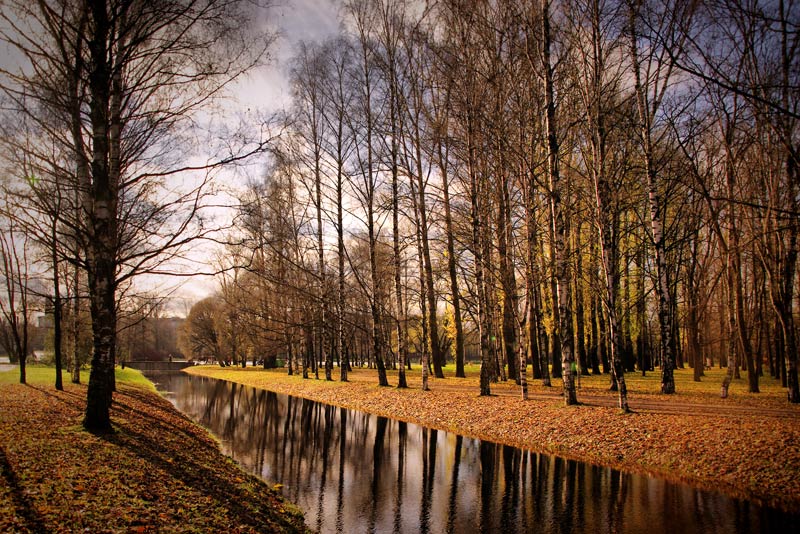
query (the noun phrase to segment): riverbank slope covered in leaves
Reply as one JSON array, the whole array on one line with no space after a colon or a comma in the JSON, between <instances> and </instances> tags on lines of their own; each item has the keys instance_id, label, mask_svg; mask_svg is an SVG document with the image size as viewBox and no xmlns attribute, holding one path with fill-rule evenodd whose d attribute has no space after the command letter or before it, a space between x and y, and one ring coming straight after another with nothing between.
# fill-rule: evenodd
<instances>
[{"instance_id":1,"label":"riverbank slope covered in leaves","mask_svg":"<svg viewBox=\"0 0 800 534\"><path fill-rule=\"evenodd\" d=\"M692 382L691 370L676 370L677 395L660 395L658 374L627 376L630 406L635 412L624 416L616 406L616 394L608 391L609 375L582 377L578 391L579 406L565 407L560 395L561 381L555 378L550 389L530 380L530 400L522 401L519 387L511 381L492 384L492 397L479 397L478 366L467 366L467 379L454 378L452 369L447 370L445 379L430 378L430 392L420 390L419 368L408 374L410 389L378 387L376 370L356 369L350 373L348 383L287 375L284 369L267 370L200 366L188 369L188 373L213 377L352 409L356 409L459 434L628 471L657 476L800 513L800 406L787 404L785 389L770 378L761 379L761 394L747 394L745 379L734 381L729 399L718 398L724 370L709 370L701 383ZM397 372L388 372L391 385L397 383Z\"/></svg>"},{"instance_id":2,"label":"riverbank slope covered in leaves","mask_svg":"<svg viewBox=\"0 0 800 534\"><path fill-rule=\"evenodd\" d=\"M180 414L134 370L118 371L118 388L112 409L113 434L102 436L85 432L81 426L87 387L65 383L65 391L55 391L53 369L28 368L29 385L18 385L18 370L0 373L0 532L94 532L154 533L159 532L305 532L302 514L265 483L246 473L222 452L209 433Z\"/></svg>"}]
</instances>

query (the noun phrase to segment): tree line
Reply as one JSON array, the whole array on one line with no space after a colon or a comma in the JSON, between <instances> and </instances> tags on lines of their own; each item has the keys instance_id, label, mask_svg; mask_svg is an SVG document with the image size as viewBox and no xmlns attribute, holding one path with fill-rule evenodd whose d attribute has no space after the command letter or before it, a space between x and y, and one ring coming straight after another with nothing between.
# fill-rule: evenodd
<instances>
[{"instance_id":1,"label":"tree line","mask_svg":"<svg viewBox=\"0 0 800 534\"><path fill-rule=\"evenodd\" d=\"M468 351L481 361L480 394L490 394L492 380L514 379L526 396L527 373L549 385L551 376L562 377L566 404L576 403L575 373L608 373L622 409L627 410L624 372L659 370L662 393L675 393L673 369L690 365L698 381L708 365L728 366L721 393L725 397L732 378L746 371L748 392L759 392L759 377L766 373L786 385L790 402L798 402L796 325L798 201L798 8L794 2L595 0L466 2L457 0L416 3L362 0L343 3L341 33L325 42L301 44L290 66L293 92L286 133L273 148L272 164L243 191L218 293L192 310L191 317L216 309L215 355L241 363L251 356L269 366L279 356L288 362L288 372L321 373L330 381L337 360L342 381L354 363L375 367L380 385L387 385L386 367L397 368L400 388L412 358L421 359L424 389L429 371L441 378L446 361L452 358L461 377Z\"/></svg>"},{"instance_id":2,"label":"tree line","mask_svg":"<svg viewBox=\"0 0 800 534\"><path fill-rule=\"evenodd\" d=\"M197 241L226 241L225 250L207 272L219 272L219 293L194 307L186 323L211 326L210 343L187 327L182 345L190 352L240 363L250 357L269 367L284 359L290 371L333 379L335 363L342 381L354 364L374 367L380 385L388 385L386 369L397 368L400 388L413 359L422 361L423 389L451 358L460 377L468 357L481 362L480 393L490 394L493 380L514 379L526 394L528 368L536 381L561 377L567 403L576 403L575 374L608 372L622 409L627 409L624 372L659 370L662 393L675 392L673 369L689 364L699 381L705 365L727 365L723 397L733 377L745 369L751 393L766 372L786 385L790 402L798 402L796 320L798 203L798 8L793 1L716 0L711 2L628 0L570 0L401 2L384 0L348 0L342 4L341 34L325 42L301 44L291 65L292 100L277 138L266 124L248 116L220 137L207 134L227 88L266 59L273 35L254 27L253 3L233 1L56 0L45 3L8 2L2 13L2 41L21 58L21 67L2 67L2 83L4 320L24 334L32 264L51 289L41 291L54 315L56 366L61 367L61 327L90 317L92 361L84 426L108 431L121 311L141 275L172 272ZM220 171L268 150L272 158L264 173L243 187L232 225L216 222Z\"/></svg>"}]
</instances>

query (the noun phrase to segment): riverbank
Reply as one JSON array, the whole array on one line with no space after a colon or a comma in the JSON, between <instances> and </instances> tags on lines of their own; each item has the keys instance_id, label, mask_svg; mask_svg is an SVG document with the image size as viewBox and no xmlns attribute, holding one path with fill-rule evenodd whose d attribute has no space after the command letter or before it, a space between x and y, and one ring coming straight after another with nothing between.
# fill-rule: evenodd
<instances>
[{"instance_id":1,"label":"riverbank","mask_svg":"<svg viewBox=\"0 0 800 534\"><path fill-rule=\"evenodd\" d=\"M222 454L218 444L207 431L180 414L135 370L118 371L118 387L111 413L115 434L97 437L81 428L87 386L66 383L64 392L53 389L53 369L28 368L29 385L19 385L17 370L0 374L0 532L32 533L47 532L105 532L138 533L175 532L305 532L302 514L265 483L241 470L232 460Z\"/></svg>"},{"instance_id":2,"label":"riverbank","mask_svg":"<svg viewBox=\"0 0 800 534\"><path fill-rule=\"evenodd\" d=\"M453 378L453 369L446 370L446 379L431 378L429 392L421 392L418 367L409 376L409 390L377 387L376 370L354 369L347 384L286 375L286 371L199 366L185 370L192 374L213 377L352 409L360 410L482 439L628 471L657 476L794 512L800 512L800 406L787 405L784 389L770 379L762 379L760 394L746 394L746 380L734 381L729 399L718 398L723 370L710 370L700 384L692 381L691 370L676 370L677 395L669 396L658 394L658 374L646 377L628 374L629 401L634 413L623 416L616 406L616 394L608 391L608 376L582 376L578 396L581 406L564 407L560 394L561 381L555 378L551 389L531 380L529 401L521 401L519 387L512 382L492 384L493 397L478 397L478 366L468 366L466 379ZM396 384L396 372L389 372L390 384Z\"/></svg>"}]
</instances>

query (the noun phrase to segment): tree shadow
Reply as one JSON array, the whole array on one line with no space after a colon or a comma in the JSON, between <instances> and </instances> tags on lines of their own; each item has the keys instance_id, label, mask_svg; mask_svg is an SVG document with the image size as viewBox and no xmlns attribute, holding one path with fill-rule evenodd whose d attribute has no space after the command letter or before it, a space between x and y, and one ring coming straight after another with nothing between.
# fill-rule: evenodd
<instances>
[{"instance_id":1,"label":"tree shadow","mask_svg":"<svg viewBox=\"0 0 800 534\"><path fill-rule=\"evenodd\" d=\"M194 491L208 498L216 505L228 511L231 517L235 517L238 525L261 529L270 524L275 532L296 531L299 521L293 523L282 514L275 512L270 504L276 505L277 501L268 502L252 488L252 484L242 484L242 480L252 477L230 462L220 462L221 454L216 443L210 438L204 441L193 428L195 424L168 406L152 401L151 394L128 390L124 394L130 399L115 401L116 409L123 409L135 415L128 420L117 418L114 422L117 431L100 437L108 442L126 450L156 469L162 470ZM191 440L192 447L187 450L164 446L164 435L184 435L186 440ZM139 401L144 405L137 407Z\"/></svg>"},{"instance_id":2,"label":"tree shadow","mask_svg":"<svg viewBox=\"0 0 800 534\"><path fill-rule=\"evenodd\" d=\"M16 474L7 458L4 447L0 446L0 471L1 475L9 489L17 517L22 519L28 532L46 532L42 519L39 514L36 513L35 508L21 487Z\"/></svg>"}]
</instances>

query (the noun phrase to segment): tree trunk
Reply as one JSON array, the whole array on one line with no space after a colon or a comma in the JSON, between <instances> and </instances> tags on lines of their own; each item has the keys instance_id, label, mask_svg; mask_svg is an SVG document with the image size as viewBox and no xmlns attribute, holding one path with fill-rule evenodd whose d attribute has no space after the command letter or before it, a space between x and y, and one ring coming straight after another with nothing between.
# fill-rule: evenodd
<instances>
[{"instance_id":1,"label":"tree trunk","mask_svg":"<svg viewBox=\"0 0 800 534\"><path fill-rule=\"evenodd\" d=\"M583 291L581 281L583 278L583 267L580 235L581 231L581 223L579 220L575 233L575 254L576 258L575 273L573 277L574 284L576 328L577 359L581 374L588 375L587 354L585 338L585 319L583 297Z\"/></svg>"},{"instance_id":2,"label":"tree trunk","mask_svg":"<svg viewBox=\"0 0 800 534\"><path fill-rule=\"evenodd\" d=\"M696 230L692 237L691 252L686 274L686 291L685 289L687 307L686 328L687 351L693 370L693 380L698 383L704 375L704 363L700 338L699 313L700 306L699 285L696 279L698 266L697 253L699 236Z\"/></svg>"},{"instance_id":3,"label":"tree trunk","mask_svg":"<svg viewBox=\"0 0 800 534\"><path fill-rule=\"evenodd\" d=\"M499 210L498 219L498 252L503 293L502 328L503 352L508 368L508 376L513 377L518 385L520 384L520 376L517 366L518 360L517 349L517 316L518 300L513 249L513 229L511 217L511 201L507 179L503 175L500 180L500 190L498 206Z\"/></svg>"},{"instance_id":4,"label":"tree trunk","mask_svg":"<svg viewBox=\"0 0 800 534\"><path fill-rule=\"evenodd\" d=\"M599 367L599 351L598 308L600 306L599 297L593 295L591 299L590 321L591 323L591 334L590 355L592 366L592 375L600 375L602 374Z\"/></svg>"},{"instance_id":5,"label":"tree trunk","mask_svg":"<svg viewBox=\"0 0 800 534\"><path fill-rule=\"evenodd\" d=\"M370 77L369 53L367 43L362 33L362 60L364 91L364 111L366 124L367 174L365 179L366 189L368 238L370 266L370 300L372 345L380 386L388 386L385 364L383 354L383 342L381 330L381 306L379 302L377 252L378 235L376 235L374 210L375 198L375 190L373 152L373 118L371 102L372 88ZM341 381L347 381L347 359L341 369ZM343 268L343 259L340 259L340 268Z\"/></svg>"},{"instance_id":6,"label":"tree trunk","mask_svg":"<svg viewBox=\"0 0 800 534\"><path fill-rule=\"evenodd\" d=\"M80 358L80 297L79 292L80 268L76 266L74 269L74 290L72 308L72 317L71 326L73 338L71 380L72 384L80 384Z\"/></svg>"},{"instance_id":7,"label":"tree trunk","mask_svg":"<svg viewBox=\"0 0 800 534\"><path fill-rule=\"evenodd\" d=\"M407 317L405 311L401 278L402 261L400 249L399 209L399 182L397 130L397 108L396 85L392 79L390 89L391 150L392 198L392 222L393 244L394 284L396 303L396 319L395 317L399 358L398 383L397 388L407 388L405 366L408 359L408 350L406 328Z\"/></svg>"},{"instance_id":8,"label":"tree trunk","mask_svg":"<svg viewBox=\"0 0 800 534\"><path fill-rule=\"evenodd\" d=\"M619 285L619 268L617 239L614 232L616 229L609 214L612 207L612 188L605 170L606 146L606 132L604 111L600 108L600 89L603 74L602 53L596 52L593 76L595 89L593 106L591 111L593 132L592 140L593 162L592 172L595 186L595 196L600 237L600 251L604 281L604 307L607 313L610 338L610 348L613 385L618 393L619 408L626 413L630 411L628 404L624 369L621 357L622 347L619 322L617 315ZM599 26L599 13L596 9L594 23ZM595 47L597 51L600 44L596 42Z\"/></svg>"},{"instance_id":9,"label":"tree trunk","mask_svg":"<svg viewBox=\"0 0 800 534\"><path fill-rule=\"evenodd\" d=\"M561 339L561 370L565 404L570 405L577 404L577 400L573 373L574 355L573 350L572 311L570 307L570 286L568 258L568 224L561 198L566 189L562 183L559 170L559 149L556 122L556 112L554 96L553 68L551 62L550 4L549 0L542 0L542 39L545 81L545 92L547 147L547 169L550 180L552 220L555 245L557 300L553 305L558 307L558 315L559 335Z\"/></svg>"},{"instance_id":10,"label":"tree trunk","mask_svg":"<svg viewBox=\"0 0 800 534\"><path fill-rule=\"evenodd\" d=\"M410 188L413 207L416 239L418 266L418 278L420 290L419 295L419 306L422 313L422 322L421 320L422 333L420 341L422 353L421 359L422 373L422 391L429 391L429 376L431 363L429 357L428 346L429 332L428 328L429 322L427 315L429 310L426 305L428 301L427 294L427 283L425 274L421 222L419 214L419 206L417 201L415 181L413 177L410 177Z\"/></svg>"},{"instance_id":11,"label":"tree trunk","mask_svg":"<svg viewBox=\"0 0 800 534\"><path fill-rule=\"evenodd\" d=\"M481 190L480 185L482 178L477 177L478 171L476 165L474 131L473 119L471 115L467 119L468 123L467 130L468 171L470 182L469 192L471 207L472 246L474 257L476 290L478 297L478 323L481 359L480 382L480 396L491 396L491 356L489 347L490 327L489 317L491 310L488 305L488 300L485 290L485 271L483 217L481 211Z\"/></svg>"},{"instance_id":12,"label":"tree trunk","mask_svg":"<svg viewBox=\"0 0 800 534\"><path fill-rule=\"evenodd\" d=\"M529 352L532 368L532 378L537 379L542 379L542 361L540 341L541 315L541 306L538 298L538 288L539 280L537 276L538 266L536 255L537 247L535 211L533 203L534 195L532 177L529 177L529 183L526 188L527 194L525 210L526 214L527 246L526 287L526 295L528 315L527 323L528 331L528 342Z\"/></svg>"},{"instance_id":13,"label":"tree trunk","mask_svg":"<svg viewBox=\"0 0 800 534\"><path fill-rule=\"evenodd\" d=\"M651 112L647 104L646 91L642 83L638 55L638 46L635 28L635 8L631 6L630 21L630 46L635 86L635 93L638 112L640 133L642 141L647 194L656 268L658 309L661 355L660 363L661 369L661 392L665 394L675 394L674 370L675 366L675 348L673 335L670 288L666 260L666 244L663 229L662 203L659 190L659 184L654 161L654 153L651 136Z\"/></svg>"},{"instance_id":14,"label":"tree trunk","mask_svg":"<svg viewBox=\"0 0 800 534\"><path fill-rule=\"evenodd\" d=\"M548 359L549 349L547 332L544 324L542 311L543 307L541 288L538 282L541 277L534 275L534 281L536 282L534 286L534 305L536 309L535 316L538 329L538 344L540 356L539 362L539 366L541 370L542 377L542 385L546 387L551 387L550 370ZM539 263L534 263L537 267Z\"/></svg>"},{"instance_id":15,"label":"tree trunk","mask_svg":"<svg viewBox=\"0 0 800 534\"><path fill-rule=\"evenodd\" d=\"M450 202L447 157L442 151L441 140L438 144L438 159L442 182L443 199L445 214L445 229L447 244L447 250L448 270L454 319L455 333L455 349L456 377L465 378L464 362L465 356L463 322L461 308L461 299L459 290L455 250L453 225Z\"/></svg>"},{"instance_id":16,"label":"tree trunk","mask_svg":"<svg viewBox=\"0 0 800 534\"><path fill-rule=\"evenodd\" d=\"M116 316L115 281L117 194L118 183L113 182L109 161L110 156L109 139L109 116L112 70L108 60L109 52L107 48L111 27L105 2L95 0L90 7L94 23L90 43L91 65L89 74L90 106L93 157L91 164L92 182L89 203L85 208L89 214L90 236L88 255L89 272L88 281L90 297L93 337L93 357L87 393L87 403L83 426L88 430L96 432L111 432L110 409L114 384L114 349L116 330Z\"/></svg>"},{"instance_id":17,"label":"tree trunk","mask_svg":"<svg viewBox=\"0 0 800 534\"><path fill-rule=\"evenodd\" d=\"M54 224L52 230L52 245L51 252L53 268L53 287L54 291L53 302L54 339L55 379L55 386L56 390L63 390L62 365L62 300L60 292L60 286L59 265L57 251L57 242L56 225Z\"/></svg>"},{"instance_id":18,"label":"tree trunk","mask_svg":"<svg viewBox=\"0 0 800 534\"><path fill-rule=\"evenodd\" d=\"M338 262L337 285L336 316L336 327L335 348L337 356L341 355L344 343L344 299L345 277L344 268L345 254L343 220L343 182L344 176L343 133L344 112L339 110L336 140L337 140L337 149L336 206L337 258ZM325 381L332 381L333 358L330 349L325 353Z\"/></svg>"},{"instance_id":19,"label":"tree trunk","mask_svg":"<svg viewBox=\"0 0 800 534\"><path fill-rule=\"evenodd\" d=\"M419 129L419 121L415 121L414 125L415 131L415 144L417 148L417 169L419 230L421 239L428 312L429 333L434 371L436 378L444 378L443 367L446 363L438 335L438 327L436 295L433 280L433 270L431 260L428 232L427 211L425 193L425 183L422 174L422 162L421 141Z\"/></svg>"}]
</instances>

